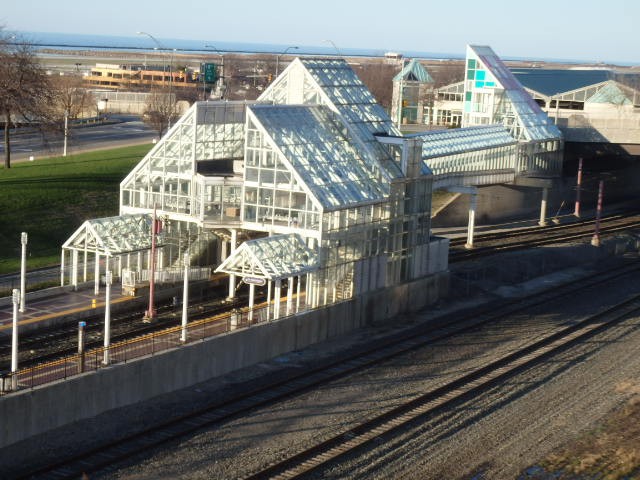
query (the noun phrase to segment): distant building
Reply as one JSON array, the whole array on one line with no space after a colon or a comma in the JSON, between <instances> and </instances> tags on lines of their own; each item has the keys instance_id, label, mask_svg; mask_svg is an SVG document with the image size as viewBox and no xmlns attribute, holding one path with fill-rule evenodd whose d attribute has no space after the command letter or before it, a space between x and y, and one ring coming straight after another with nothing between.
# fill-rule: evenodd
<instances>
[{"instance_id":1,"label":"distant building","mask_svg":"<svg viewBox=\"0 0 640 480\"><path fill-rule=\"evenodd\" d=\"M640 73L622 73L606 69L582 69L504 68L503 72L513 78L506 82L489 76L485 69L476 67L478 59L472 58L473 62L466 64L466 80L433 89L433 80L420 73L419 63L412 61L394 79L391 117L396 125L404 129L449 128L486 124L494 121L504 99L508 97L518 105L533 101L553 119L553 123L562 131L565 141L576 142L601 142L627 144L640 144ZM527 98L517 99L520 94L508 94L509 89L498 85L511 86L514 81L523 86Z\"/></svg>"},{"instance_id":2,"label":"distant building","mask_svg":"<svg viewBox=\"0 0 640 480\"><path fill-rule=\"evenodd\" d=\"M202 85L203 79L200 71L188 68L180 70L173 70L167 65L156 66L139 64L105 64L97 63L84 78L88 85L95 88L122 89L148 89L152 86L160 86L165 87L169 85L176 88L195 88Z\"/></svg>"}]
</instances>

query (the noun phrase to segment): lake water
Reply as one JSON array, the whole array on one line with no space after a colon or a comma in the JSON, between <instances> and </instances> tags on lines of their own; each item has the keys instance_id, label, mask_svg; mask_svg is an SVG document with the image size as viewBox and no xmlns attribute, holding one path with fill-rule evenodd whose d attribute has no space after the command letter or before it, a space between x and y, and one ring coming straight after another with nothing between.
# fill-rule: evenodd
<instances>
[{"instance_id":1,"label":"lake water","mask_svg":"<svg viewBox=\"0 0 640 480\"><path fill-rule=\"evenodd\" d=\"M108 50L153 51L159 46L147 35L123 36L90 35L61 33L25 32L12 32L39 48L74 49ZM196 53L218 51L225 53L267 53L280 54L291 45L245 43L239 42L211 41L175 39L156 37L161 49L175 50L186 53ZM384 50L348 48L339 47L339 53L333 45L311 46L300 45L298 49L289 49L288 54L315 55L324 55L331 56L340 55L373 57L384 55ZM442 59L454 58L459 59L464 58L464 51L458 54L452 54L432 52L406 51L398 51L407 57ZM206 45L213 45L213 48L207 48Z\"/></svg>"}]
</instances>

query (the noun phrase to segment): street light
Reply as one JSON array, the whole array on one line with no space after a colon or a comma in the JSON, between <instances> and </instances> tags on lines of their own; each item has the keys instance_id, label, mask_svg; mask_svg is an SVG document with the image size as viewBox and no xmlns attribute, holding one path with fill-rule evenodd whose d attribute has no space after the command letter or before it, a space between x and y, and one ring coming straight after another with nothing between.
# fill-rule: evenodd
<instances>
[{"instance_id":1,"label":"street light","mask_svg":"<svg viewBox=\"0 0 640 480\"><path fill-rule=\"evenodd\" d=\"M338 56L343 57L343 55L336 45L333 41L329 39L324 39L323 42L331 44L338 54Z\"/></svg>"},{"instance_id":2,"label":"street light","mask_svg":"<svg viewBox=\"0 0 640 480\"><path fill-rule=\"evenodd\" d=\"M205 44L205 49L213 49L220 57L220 71L219 78L222 78L224 74L224 56L222 52L214 45L210 44Z\"/></svg>"},{"instance_id":3,"label":"street light","mask_svg":"<svg viewBox=\"0 0 640 480\"><path fill-rule=\"evenodd\" d=\"M135 32L139 35L143 35L149 37L156 45L155 49L153 50L158 50L162 52L165 52L163 55L163 72L166 72L166 51L167 49L152 35L146 32L142 31L137 31L139 32ZM164 73L163 75L163 83L164 81Z\"/></svg>"},{"instance_id":4,"label":"street light","mask_svg":"<svg viewBox=\"0 0 640 480\"><path fill-rule=\"evenodd\" d=\"M277 77L279 73L279 61L280 57L286 54L289 50L294 49L296 50L300 48L297 46L290 46L286 48L281 54L277 55L276 60L276 67L275 76Z\"/></svg>"}]
</instances>

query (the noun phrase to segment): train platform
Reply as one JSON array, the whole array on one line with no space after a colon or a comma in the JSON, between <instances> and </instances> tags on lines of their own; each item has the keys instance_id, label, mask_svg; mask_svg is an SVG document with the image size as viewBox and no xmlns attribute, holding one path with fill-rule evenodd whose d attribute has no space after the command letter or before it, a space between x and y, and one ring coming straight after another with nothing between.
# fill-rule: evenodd
<instances>
[{"instance_id":1,"label":"train platform","mask_svg":"<svg viewBox=\"0 0 640 480\"><path fill-rule=\"evenodd\" d=\"M96 297L93 285L75 291L69 290L38 298L39 296L27 294L25 305L25 312L19 314L19 327L39 324L61 318L75 316L81 317L83 313L89 316L102 312L105 305L104 287ZM0 335L11 334L13 318L13 304L4 302L0 306ZM122 295L120 286L113 285L111 292L111 305L116 305L136 299L136 297Z\"/></svg>"}]
</instances>

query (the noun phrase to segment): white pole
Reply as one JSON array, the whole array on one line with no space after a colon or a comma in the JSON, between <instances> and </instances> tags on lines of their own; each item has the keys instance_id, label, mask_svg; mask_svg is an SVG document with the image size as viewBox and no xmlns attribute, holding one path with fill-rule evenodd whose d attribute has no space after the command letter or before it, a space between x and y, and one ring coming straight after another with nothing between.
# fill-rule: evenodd
<instances>
[{"instance_id":1,"label":"white pole","mask_svg":"<svg viewBox=\"0 0 640 480\"><path fill-rule=\"evenodd\" d=\"M189 284L189 272L190 258L189 253L184 253L184 273L183 296L182 321L182 330L180 340L182 342L186 342L187 338L187 331L188 309L188 302L189 296L188 292Z\"/></svg>"},{"instance_id":2,"label":"white pole","mask_svg":"<svg viewBox=\"0 0 640 480\"><path fill-rule=\"evenodd\" d=\"M95 256L94 275L95 276L94 283L94 295L98 295L99 293L99 287L100 267L99 263L100 257L100 255L96 252Z\"/></svg>"},{"instance_id":3,"label":"white pole","mask_svg":"<svg viewBox=\"0 0 640 480\"><path fill-rule=\"evenodd\" d=\"M104 335L104 356L103 363L107 366L110 362L110 354L109 350L110 346L110 323L111 319L110 310L110 303L111 281L112 279L111 272L108 268L108 256L107 258L105 277L105 317L104 326L105 330Z\"/></svg>"},{"instance_id":4,"label":"white pole","mask_svg":"<svg viewBox=\"0 0 640 480\"><path fill-rule=\"evenodd\" d=\"M272 291L272 284L271 280L267 280L268 289L267 290L267 308L266 313L267 320L269 320L270 314L271 295Z\"/></svg>"},{"instance_id":5,"label":"white pole","mask_svg":"<svg viewBox=\"0 0 640 480\"><path fill-rule=\"evenodd\" d=\"M473 249L474 236L475 220L475 216L477 205L477 193L472 193L470 196L470 201L468 222L467 241L464 247L468 249Z\"/></svg>"},{"instance_id":6,"label":"white pole","mask_svg":"<svg viewBox=\"0 0 640 480\"><path fill-rule=\"evenodd\" d=\"M19 311L24 313L25 309L25 303L26 281L26 257L28 238L28 234L25 232L21 232L21 243L22 247L21 252L21 274L20 297L20 306Z\"/></svg>"},{"instance_id":7,"label":"white pole","mask_svg":"<svg viewBox=\"0 0 640 480\"><path fill-rule=\"evenodd\" d=\"M11 367L12 377L12 389L17 390L17 381L18 359L18 309L20 301L20 290L14 288L12 292L13 310L13 318L12 341Z\"/></svg>"},{"instance_id":8,"label":"white pole","mask_svg":"<svg viewBox=\"0 0 640 480\"><path fill-rule=\"evenodd\" d=\"M289 277L287 285L287 294L286 311L286 315L290 315L292 312L293 289L293 287L294 277Z\"/></svg>"},{"instance_id":9,"label":"white pole","mask_svg":"<svg viewBox=\"0 0 640 480\"><path fill-rule=\"evenodd\" d=\"M76 249L72 250L72 265L71 284L72 284L74 288L72 289L77 290L78 282L78 251L79 250Z\"/></svg>"},{"instance_id":10,"label":"white pole","mask_svg":"<svg viewBox=\"0 0 640 480\"><path fill-rule=\"evenodd\" d=\"M547 224L546 219L546 214L548 198L548 188L543 187L542 192L542 196L539 222L538 222L540 226L544 226Z\"/></svg>"},{"instance_id":11,"label":"white pole","mask_svg":"<svg viewBox=\"0 0 640 480\"><path fill-rule=\"evenodd\" d=\"M230 274L229 279L229 291L228 298L231 299L235 297L236 277L234 274ZM237 229L231 229L231 238L230 253L232 254L236 251L237 235Z\"/></svg>"},{"instance_id":12,"label":"white pole","mask_svg":"<svg viewBox=\"0 0 640 480\"><path fill-rule=\"evenodd\" d=\"M64 286L64 280L65 260L65 253L64 249L62 249L61 256L60 275L60 286Z\"/></svg>"},{"instance_id":13,"label":"white pole","mask_svg":"<svg viewBox=\"0 0 640 480\"><path fill-rule=\"evenodd\" d=\"M280 315L281 290L281 279L277 279L275 282L274 306L274 320L278 319Z\"/></svg>"},{"instance_id":14,"label":"white pole","mask_svg":"<svg viewBox=\"0 0 640 480\"><path fill-rule=\"evenodd\" d=\"M63 152L63 156L66 157L67 155L67 148L68 128L68 115L69 113L66 109L64 112L64 139Z\"/></svg>"},{"instance_id":15,"label":"white pole","mask_svg":"<svg viewBox=\"0 0 640 480\"><path fill-rule=\"evenodd\" d=\"M301 286L301 278L300 274L297 278L296 295L297 293L296 300L296 313L299 311L300 307Z\"/></svg>"},{"instance_id":16,"label":"white pole","mask_svg":"<svg viewBox=\"0 0 640 480\"><path fill-rule=\"evenodd\" d=\"M252 322L253 318L254 297L255 295L255 286L252 282L249 287L249 309L248 318L249 322Z\"/></svg>"}]
</instances>

